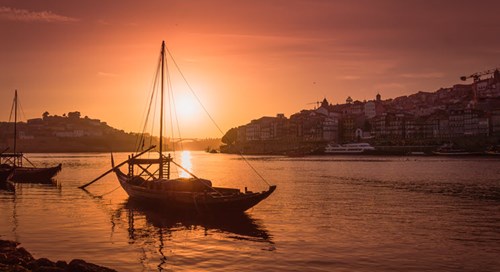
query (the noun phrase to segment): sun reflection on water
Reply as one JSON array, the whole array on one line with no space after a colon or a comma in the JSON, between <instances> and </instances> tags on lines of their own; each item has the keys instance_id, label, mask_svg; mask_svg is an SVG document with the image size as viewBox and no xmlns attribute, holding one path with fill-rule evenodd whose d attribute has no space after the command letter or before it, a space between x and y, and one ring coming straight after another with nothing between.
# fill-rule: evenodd
<instances>
[{"instance_id":1,"label":"sun reflection on water","mask_svg":"<svg viewBox=\"0 0 500 272\"><path fill-rule=\"evenodd\" d=\"M192 172L192 169L191 152L186 150L181 152L181 166L187 170L187 171ZM191 177L191 175L183 169L180 169L179 177L187 178Z\"/></svg>"}]
</instances>

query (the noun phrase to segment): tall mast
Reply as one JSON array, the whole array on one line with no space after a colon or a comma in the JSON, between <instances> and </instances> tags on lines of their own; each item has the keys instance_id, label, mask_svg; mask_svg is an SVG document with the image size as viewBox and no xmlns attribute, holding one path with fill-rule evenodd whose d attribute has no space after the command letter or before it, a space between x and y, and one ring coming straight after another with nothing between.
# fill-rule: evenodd
<instances>
[{"instance_id":1,"label":"tall mast","mask_svg":"<svg viewBox=\"0 0 500 272\"><path fill-rule=\"evenodd\" d=\"M159 171L159 178L162 179L163 177L163 153L162 155L163 147L163 118L164 112L163 114L164 108L163 110L164 98L164 73L165 51L165 43L166 42L162 41L161 54L161 92L160 119L160 127L159 154L160 158Z\"/></svg>"},{"instance_id":2,"label":"tall mast","mask_svg":"<svg viewBox=\"0 0 500 272\"><path fill-rule=\"evenodd\" d=\"M14 103L14 118L15 116L14 123L14 146L13 151L15 155L16 152L16 147L17 141L16 143L17 137L17 103L18 105L17 96L17 89L15 90Z\"/></svg>"}]
</instances>

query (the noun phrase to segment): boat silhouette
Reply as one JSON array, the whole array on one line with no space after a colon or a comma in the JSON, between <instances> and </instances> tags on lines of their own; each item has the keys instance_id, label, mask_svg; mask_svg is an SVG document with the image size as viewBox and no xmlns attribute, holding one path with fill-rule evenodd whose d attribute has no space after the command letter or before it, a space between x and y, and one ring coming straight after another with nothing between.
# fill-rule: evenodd
<instances>
[{"instance_id":1,"label":"boat silhouette","mask_svg":"<svg viewBox=\"0 0 500 272\"><path fill-rule=\"evenodd\" d=\"M165 74L170 70L166 67L166 51L165 42L162 42L160 56L155 78L157 89L153 88L148 113L150 112L152 103L155 98L155 91L159 92L160 96L159 141L158 150L154 144L145 150L131 156L125 161L116 166L112 157L112 169L91 182L79 187L83 189L110 172L115 173L121 186L132 199L155 204L167 209L188 210L195 211L199 213L234 213L243 212L254 206L271 195L276 189L276 185L270 185L267 190L256 192L249 191L245 188L244 192L235 188L215 187L210 180L200 178L176 162L170 154L164 155L163 132L164 98L164 90L165 80L171 77ZM171 177L171 169L175 165L190 176L175 178ZM128 173L120 171L120 166L128 164ZM151 155L147 158L140 157L147 153ZM144 144L144 138L138 142Z\"/></svg>"},{"instance_id":2,"label":"boat silhouette","mask_svg":"<svg viewBox=\"0 0 500 272\"><path fill-rule=\"evenodd\" d=\"M13 146L13 152L11 153L2 152L0 155L0 163L2 170L0 172L8 171L4 169L12 169L12 173L8 178L10 181L22 183L52 183L53 179L62 168L62 164L52 167L37 167L22 153L17 151L17 125L18 97L17 90L15 90L13 105L14 115L14 133L13 137L14 141ZM28 167L23 165L24 160L32 166Z\"/></svg>"}]
</instances>

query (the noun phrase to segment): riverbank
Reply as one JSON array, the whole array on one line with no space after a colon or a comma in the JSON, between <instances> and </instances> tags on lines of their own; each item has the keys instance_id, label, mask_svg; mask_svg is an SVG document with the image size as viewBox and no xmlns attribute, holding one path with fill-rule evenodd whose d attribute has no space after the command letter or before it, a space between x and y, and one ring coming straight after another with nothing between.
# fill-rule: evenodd
<instances>
[{"instance_id":1,"label":"riverbank","mask_svg":"<svg viewBox=\"0 0 500 272\"><path fill-rule=\"evenodd\" d=\"M16 242L7 240L0 240L0 271L23 272L27 272L31 271L36 272L40 271L47 272L110 272L117 271L112 269L83 261L85 260L75 259L68 263L65 261L59 261L53 262L46 258L35 259L27 250L22 247L19 247L20 244Z\"/></svg>"}]
</instances>

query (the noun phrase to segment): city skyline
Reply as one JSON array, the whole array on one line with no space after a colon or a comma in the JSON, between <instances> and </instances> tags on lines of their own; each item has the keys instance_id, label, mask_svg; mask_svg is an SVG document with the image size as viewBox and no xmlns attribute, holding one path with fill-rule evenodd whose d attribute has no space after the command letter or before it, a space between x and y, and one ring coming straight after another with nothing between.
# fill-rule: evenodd
<instances>
[{"instance_id":1,"label":"city skyline","mask_svg":"<svg viewBox=\"0 0 500 272\"><path fill-rule=\"evenodd\" d=\"M139 131L160 43L164 40L196 93L222 129L226 131L261 116L275 115L278 111L288 116L302 108L313 107L310 103L326 98L333 103L344 103L348 95L357 100L372 100L378 92L386 99L423 91L431 92L460 83L459 77L498 67L500 39L492 34L500 27L494 14L500 5L494 1L478 1L472 9L469 1L400 2L396 1L358 1L351 3L339 1L260 1L251 3L228 1L151 1L145 4L134 1L117 1L74 3L59 1L0 1L0 34L5 37L0 45L0 86L1 90L0 121L7 121L14 90L18 88L26 119L37 118L45 111L59 115L76 110L93 118L98 118L126 131ZM177 99L186 137L222 137L200 108L189 108L197 102L184 87Z\"/></svg>"}]
</instances>

